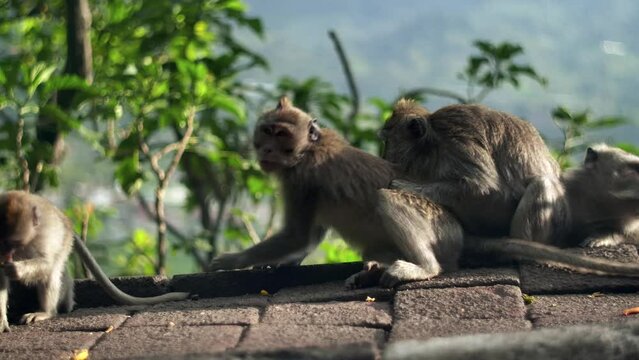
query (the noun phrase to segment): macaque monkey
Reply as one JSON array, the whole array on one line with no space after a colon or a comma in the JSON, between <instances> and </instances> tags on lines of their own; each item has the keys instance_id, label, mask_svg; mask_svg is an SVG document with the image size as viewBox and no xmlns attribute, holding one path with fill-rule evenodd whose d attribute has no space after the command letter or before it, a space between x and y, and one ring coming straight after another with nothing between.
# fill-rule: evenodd
<instances>
[{"instance_id":1,"label":"macaque monkey","mask_svg":"<svg viewBox=\"0 0 639 360\"><path fill-rule=\"evenodd\" d=\"M327 228L333 228L351 245L360 250L365 262L365 270L347 279L347 287L369 286L378 282L384 286L392 286L401 281L429 279L443 272L455 270L462 243L462 230L455 218L433 202L405 191L385 189L396 176L393 166L388 162L351 146L331 129L320 128L312 117L292 105L287 98L283 96L275 109L267 112L258 120L254 135L254 144L261 169L277 177L285 203L284 229L262 242L240 253L225 254L213 259L209 270L236 269L268 264L280 264L302 258L320 242Z\"/></svg>"},{"instance_id":2,"label":"macaque monkey","mask_svg":"<svg viewBox=\"0 0 639 360\"><path fill-rule=\"evenodd\" d=\"M73 310L73 282L66 270L67 261L74 245L84 263L108 295L121 304L131 305L154 304L167 301L182 300L188 298L189 293L169 293L153 297L143 298L131 296L119 290L106 276L81 240L73 233L70 221L63 213L45 198L22 191L9 191L0 195L0 260L2 264L0 271L0 332L9 331L7 316L8 293L10 280L36 287L41 311L24 314L20 323L32 323L56 316L59 305L66 312Z\"/></svg>"},{"instance_id":3,"label":"macaque monkey","mask_svg":"<svg viewBox=\"0 0 639 360\"><path fill-rule=\"evenodd\" d=\"M549 244L553 239L564 235L556 233L566 221L567 211L562 187L559 178L560 170L535 128L529 123L514 116L479 105L451 105L432 113L410 100L401 99L395 106L393 113L380 132L384 145L384 158L399 167L403 179L413 182L393 181L393 187L415 191L451 211L458 219L467 233L472 236L489 237L507 236Z\"/></svg>"}]
</instances>

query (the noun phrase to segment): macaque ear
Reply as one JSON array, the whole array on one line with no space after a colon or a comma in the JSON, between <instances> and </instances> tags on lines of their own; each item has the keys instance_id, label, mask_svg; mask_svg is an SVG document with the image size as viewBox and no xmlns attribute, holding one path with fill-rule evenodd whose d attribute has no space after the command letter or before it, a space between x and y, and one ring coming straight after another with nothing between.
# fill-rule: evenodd
<instances>
[{"instance_id":1,"label":"macaque ear","mask_svg":"<svg viewBox=\"0 0 639 360\"><path fill-rule=\"evenodd\" d=\"M39 208L37 206L33 206L32 209L32 220L33 226L37 226L40 222L40 216L41 216Z\"/></svg>"},{"instance_id":2,"label":"macaque ear","mask_svg":"<svg viewBox=\"0 0 639 360\"><path fill-rule=\"evenodd\" d=\"M592 149L594 148L589 147L586 152L586 156L584 161L584 165L588 166L592 166L598 159L599 155L596 150Z\"/></svg>"},{"instance_id":3,"label":"macaque ear","mask_svg":"<svg viewBox=\"0 0 639 360\"><path fill-rule=\"evenodd\" d=\"M292 107L292 105L290 101L286 96L282 96L279 100L276 109L279 110L286 109Z\"/></svg>"},{"instance_id":4,"label":"macaque ear","mask_svg":"<svg viewBox=\"0 0 639 360\"><path fill-rule=\"evenodd\" d=\"M409 132L413 135L414 138L420 138L424 135L426 131L425 126L423 119L419 118L411 118L409 121L408 128Z\"/></svg>"},{"instance_id":5,"label":"macaque ear","mask_svg":"<svg viewBox=\"0 0 639 360\"><path fill-rule=\"evenodd\" d=\"M317 124L317 120L313 119L309 124L309 139L311 142L315 142L319 140L320 136L320 129L318 125Z\"/></svg>"}]
</instances>

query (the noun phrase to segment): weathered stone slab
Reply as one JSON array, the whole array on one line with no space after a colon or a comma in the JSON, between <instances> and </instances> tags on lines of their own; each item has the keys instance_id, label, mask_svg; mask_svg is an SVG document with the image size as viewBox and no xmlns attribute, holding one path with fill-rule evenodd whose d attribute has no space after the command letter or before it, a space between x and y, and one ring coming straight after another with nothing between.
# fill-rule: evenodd
<instances>
[{"instance_id":1,"label":"weathered stone slab","mask_svg":"<svg viewBox=\"0 0 639 360\"><path fill-rule=\"evenodd\" d=\"M34 329L52 331L69 331L102 332L117 328L129 318L128 311L124 308L97 308L93 309L82 309L76 310L69 314L64 314L48 320L37 322L28 326Z\"/></svg>"},{"instance_id":2,"label":"weathered stone slab","mask_svg":"<svg viewBox=\"0 0 639 360\"><path fill-rule=\"evenodd\" d=\"M435 289L419 289L399 291L395 297L394 311L396 320L425 321L432 319L490 319L513 318L523 319L525 315L525 309L521 293L518 287L509 285L497 285L486 287L453 288Z\"/></svg>"},{"instance_id":3,"label":"weathered stone slab","mask_svg":"<svg viewBox=\"0 0 639 360\"><path fill-rule=\"evenodd\" d=\"M411 359L434 360L479 360L512 359L546 360L599 359L616 360L635 359L639 358L639 323L628 323L610 327L598 326L579 326L563 328L546 329L505 334L487 334L463 336L447 338L435 338L425 341L401 341L390 344L384 351L383 358L387 360L407 360Z\"/></svg>"},{"instance_id":4,"label":"weathered stone slab","mask_svg":"<svg viewBox=\"0 0 639 360\"><path fill-rule=\"evenodd\" d=\"M233 307L259 307L257 308L265 307L268 303L271 297L270 295L248 294L250 295L208 298L192 300L169 302L153 305L146 310L151 311L163 311L205 309L216 308Z\"/></svg>"},{"instance_id":5,"label":"weathered stone slab","mask_svg":"<svg viewBox=\"0 0 639 360\"><path fill-rule=\"evenodd\" d=\"M357 289L347 289L342 281L334 281L325 283L287 288L280 290L269 300L274 303L309 302L344 301L364 301L369 297L374 298L378 301L390 300L395 292L391 289L376 287Z\"/></svg>"},{"instance_id":6,"label":"weathered stone slab","mask_svg":"<svg viewBox=\"0 0 639 360\"><path fill-rule=\"evenodd\" d=\"M0 334L0 354L7 353L27 353L31 351L69 352L78 349L87 349L94 345L96 341L104 333L98 332L86 332L74 331L52 332L45 331L41 329L36 329L26 325L20 326L13 326L11 332Z\"/></svg>"},{"instance_id":7,"label":"weathered stone slab","mask_svg":"<svg viewBox=\"0 0 639 360\"><path fill-rule=\"evenodd\" d=\"M529 263L520 265L521 279L521 290L527 294L554 294L587 293L598 291L632 292L639 291L639 278L602 276L594 275L579 274L565 270L552 267ZM609 247L578 249L566 249L566 250L617 261L639 263L639 255L635 246L629 245L623 245L616 247Z\"/></svg>"},{"instance_id":8,"label":"weathered stone slab","mask_svg":"<svg viewBox=\"0 0 639 360\"><path fill-rule=\"evenodd\" d=\"M357 326L389 328L392 322L392 318L390 314L390 305L385 302L370 302L361 301L357 302L302 303L274 304L267 307L262 319L262 323L275 324L297 324L328 325L350 325Z\"/></svg>"},{"instance_id":9,"label":"weathered stone slab","mask_svg":"<svg viewBox=\"0 0 639 360\"><path fill-rule=\"evenodd\" d=\"M528 305L529 318L532 322L534 327L551 327L595 323L613 323L631 320L635 321L639 321L638 315L627 316L623 316L623 309L639 306L639 294L597 294L591 295L551 295L535 296L532 304Z\"/></svg>"},{"instance_id":10,"label":"weathered stone slab","mask_svg":"<svg viewBox=\"0 0 639 360\"><path fill-rule=\"evenodd\" d=\"M235 346L239 340L243 328L239 326L222 326L197 326L137 327L123 327L105 336L95 347L90 350L90 359L122 359L145 358L178 358L192 355L213 354L219 353Z\"/></svg>"},{"instance_id":11,"label":"weathered stone slab","mask_svg":"<svg viewBox=\"0 0 639 360\"><path fill-rule=\"evenodd\" d=\"M177 291L183 291L197 294L202 298L243 295L248 294L259 294L262 289L272 294L285 287L299 286L340 280L344 280L351 275L361 270L363 266L361 262L346 263L325 265L285 266L275 268L244 270L221 271L217 272L174 276L170 283L171 287Z\"/></svg>"},{"instance_id":12,"label":"weathered stone slab","mask_svg":"<svg viewBox=\"0 0 639 360\"><path fill-rule=\"evenodd\" d=\"M268 360L272 359L275 360L296 360L300 359L309 360L339 360L343 359L356 360L376 360L380 358L380 355L376 345L369 343L353 344L327 347L316 347L294 348L269 351L234 351L226 353L224 359L242 359L247 360L251 359Z\"/></svg>"},{"instance_id":13,"label":"weathered stone slab","mask_svg":"<svg viewBox=\"0 0 639 360\"><path fill-rule=\"evenodd\" d=\"M531 329L531 325L529 321L517 318L508 318L504 319L433 319L426 321L420 321L400 320L395 323L390 334L390 342L405 340L426 340L435 337L444 337L484 333L506 333L516 331L522 331Z\"/></svg>"},{"instance_id":14,"label":"weathered stone slab","mask_svg":"<svg viewBox=\"0 0 639 360\"><path fill-rule=\"evenodd\" d=\"M259 324L250 326L246 334L240 344L237 350L244 350L265 351L292 348L315 347L334 347L340 345L367 343L378 345L382 344L385 339L385 334L383 330L378 329L348 326L318 325Z\"/></svg>"},{"instance_id":15,"label":"weathered stone slab","mask_svg":"<svg viewBox=\"0 0 639 360\"><path fill-rule=\"evenodd\" d=\"M399 286L396 290L402 290L424 288L468 287L478 286L507 285L519 286L519 272L514 268L476 268L474 269L463 269L455 272L445 273L427 281L419 281L407 283Z\"/></svg>"}]
</instances>

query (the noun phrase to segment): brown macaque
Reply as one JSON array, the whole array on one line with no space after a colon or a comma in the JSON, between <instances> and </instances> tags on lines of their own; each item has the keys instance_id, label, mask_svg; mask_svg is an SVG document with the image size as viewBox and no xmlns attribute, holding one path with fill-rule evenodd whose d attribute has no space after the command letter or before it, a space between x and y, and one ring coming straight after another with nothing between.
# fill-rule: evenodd
<instances>
[{"instance_id":1,"label":"brown macaque","mask_svg":"<svg viewBox=\"0 0 639 360\"><path fill-rule=\"evenodd\" d=\"M357 287L379 283L383 286L392 286L401 281L430 279L444 271L455 270L462 243L462 230L455 218L432 202L404 191L385 189L396 176L394 167L388 162L351 146L331 129L320 128L312 117L292 105L284 96L275 109L267 112L258 120L254 135L254 144L261 169L277 177L285 204L284 227L279 233L240 253L225 254L213 259L209 270L237 269L266 264L280 264L302 258L318 244L328 228L333 228L351 245L361 251L365 264L364 270L347 279L347 287Z\"/></svg>"},{"instance_id":2,"label":"brown macaque","mask_svg":"<svg viewBox=\"0 0 639 360\"><path fill-rule=\"evenodd\" d=\"M431 113L413 101L402 99L395 105L393 113L380 132L384 145L384 158L399 167L401 178L410 182L398 180L393 182L393 187L415 191L451 211L461 223L466 233L471 236L488 237L507 236L549 244L553 238L564 236L560 232L567 217L567 206L560 180L560 170L536 129L529 123L512 115L490 109L480 105L451 105Z\"/></svg>"},{"instance_id":3,"label":"brown macaque","mask_svg":"<svg viewBox=\"0 0 639 360\"><path fill-rule=\"evenodd\" d=\"M21 191L8 191L0 195L0 260L2 264L0 271L0 332L9 331L7 316L9 281L17 281L36 288L41 311L24 314L20 323L31 323L54 317L59 307L66 312L70 312L74 307L73 293L73 281L67 272L66 263L74 245L84 263L107 294L120 304L133 305L154 304L162 302L188 299L189 293L169 293L158 296L143 298L131 296L119 290L106 276L81 240L73 233L70 221L62 212L46 199L37 195Z\"/></svg>"},{"instance_id":4,"label":"brown macaque","mask_svg":"<svg viewBox=\"0 0 639 360\"><path fill-rule=\"evenodd\" d=\"M639 244L639 157L619 149L600 144L587 149L584 164L580 167L566 172L560 179L568 209L564 224L552 224L562 228L558 231L549 228L546 233L564 234L551 240L552 244L561 247L572 247L577 245L592 246L612 246L624 243ZM569 253L555 247L529 241L510 239L482 239L470 242L470 248L474 250L495 252L510 258L521 258L552 263L579 272L609 275L639 276L638 266L634 264L622 264Z\"/></svg>"}]
</instances>

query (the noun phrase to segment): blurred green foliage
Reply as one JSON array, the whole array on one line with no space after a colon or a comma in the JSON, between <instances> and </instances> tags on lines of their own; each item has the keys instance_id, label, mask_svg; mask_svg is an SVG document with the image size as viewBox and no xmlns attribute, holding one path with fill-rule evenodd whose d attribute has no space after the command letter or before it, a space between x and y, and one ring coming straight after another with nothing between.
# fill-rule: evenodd
<instances>
[{"instance_id":1,"label":"blurred green foliage","mask_svg":"<svg viewBox=\"0 0 639 360\"><path fill-rule=\"evenodd\" d=\"M361 109L351 118L352 94L338 93L332 84L316 76L300 80L285 75L272 87L244 83L238 79L244 71L257 69L268 70L267 60L237 40L238 29L260 40L265 34L260 19L249 16L242 0L96 0L89 3L93 17L91 31L93 81L64 73L66 53L65 1L0 0L0 151L0 188L20 187L22 171L16 153L23 151L30 167L34 189L59 186L59 164L49 160L57 150L53 141L42 141L41 125L52 125L56 136L78 135L95 151L99 160L112 162L114 183L133 201L137 201L149 219L159 227L153 204L162 197L160 189L187 190L180 209L168 208L169 258L190 261L189 267L169 262L170 269L203 269L217 253L248 247L272 233L277 227L277 215L280 209L274 181L261 172L251 154L251 128L259 112L282 94L288 94L296 105L318 117L320 121L340 132L354 145L371 152L380 151L376 133L390 113L396 99L366 98ZM524 51L518 43L477 40L464 68L457 76L467 82L467 94L425 87L406 90L399 95L425 102L432 96L446 97L460 103L482 102L493 90L509 85L517 89L525 78L544 86L548 83L531 65L519 60ZM102 208L92 210L88 224L88 243L101 262L119 274L148 274L158 271L158 237L145 228L137 227L123 239L110 239L109 244L94 241L114 211ZM552 115L566 138L555 150L564 167L587 142L589 132L625 124L625 119L616 117L591 118L588 112L572 112L559 106ZM361 258L341 240L331 239L320 244L326 262L356 261ZM194 116L193 136L189 137L174 182L165 184L158 174L168 169L189 126L188 117ZM75 201L67 212L78 228L87 216L85 203ZM72 105L64 108L55 102L58 92L74 90ZM25 133L21 150L15 140L20 122L24 123ZM192 221L184 225L174 221L177 211L185 212ZM633 144L623 144L624 148L637 152Z\"/></svg>"}]
</instances>

